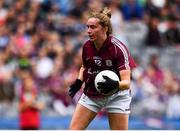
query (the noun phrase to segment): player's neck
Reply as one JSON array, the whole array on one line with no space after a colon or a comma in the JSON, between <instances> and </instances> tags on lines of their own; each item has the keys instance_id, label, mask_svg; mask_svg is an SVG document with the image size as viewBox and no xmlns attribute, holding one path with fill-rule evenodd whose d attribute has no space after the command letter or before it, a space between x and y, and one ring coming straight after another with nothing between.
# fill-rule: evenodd
<instances>
[{"instance_id":1,"label":"player's neck","mask_svg":"<svg viewBox=\"0 0 180 131\"><path fill-rule=\"evenodd\" d=\"M96 41L94 41L94 44L97 49L100 49L103 45L107 38L107 36L100 38Z\"/></svg>"}]
</instances>

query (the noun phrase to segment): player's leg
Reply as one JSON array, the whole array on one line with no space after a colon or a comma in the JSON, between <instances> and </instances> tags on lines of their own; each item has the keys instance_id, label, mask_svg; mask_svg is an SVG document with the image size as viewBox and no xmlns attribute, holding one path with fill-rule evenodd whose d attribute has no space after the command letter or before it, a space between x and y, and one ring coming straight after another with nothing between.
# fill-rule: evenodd
<instances>
[{"instance_id":1,"label":"player's leg","mask_svg":"<svg viewBox=\"0 0 180 131\"><path fill-rule=\"evenodd\" d=\"M128 125L129 115L128 114L114 113L108 113L108 116L110 128L112 130L128 130Z\"/></svg>"},{"instance_id":2,"label":"player's leg","mask_svg":"<svg viewBox=\"0 0 180 131\"><path fill-rule=\"evenodd\" d=\"M124 91L120 91L117 93L116 93L108 98L108 102L106 106L106 107L108 114L110 128L113 130L127 130L128 128L128 123L130 110L131 96L132 95L130 95L128 90Z\"/></svg>"},{"instance_id":3,"label":"player's leg","mask_svg":"<svg viewBox=\"0 0 180 131\"><path fill-rule=\"evenodd\" d=\"M77 104L77 106L73 115L70 125L69 129L72 130L82 130L86 129L86 128L92 120L93 120L97 113L90 110L84 106L80 104Z\"/></svg>"}]
</instances>

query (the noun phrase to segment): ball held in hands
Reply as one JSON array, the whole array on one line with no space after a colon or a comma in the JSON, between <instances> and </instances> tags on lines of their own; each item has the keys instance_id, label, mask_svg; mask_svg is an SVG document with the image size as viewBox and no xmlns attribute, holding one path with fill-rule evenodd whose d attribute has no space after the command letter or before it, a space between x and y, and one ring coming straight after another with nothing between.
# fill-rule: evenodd
<instances>
[{"instance_id":1,"label":"ball held in hands","mask_svg":"<svg viewBox=\"0 0 180 131\"><path fill-rule=\"evenodd\" d=\"M95 84L96 90L100 93L104 95L111 95L118 91L119 89L119 78L116 73L112 72L114 71L107 70L103 70L105 71L100 71L102 72L98 73L95 79Z\"/></svg>"}]
</instances>

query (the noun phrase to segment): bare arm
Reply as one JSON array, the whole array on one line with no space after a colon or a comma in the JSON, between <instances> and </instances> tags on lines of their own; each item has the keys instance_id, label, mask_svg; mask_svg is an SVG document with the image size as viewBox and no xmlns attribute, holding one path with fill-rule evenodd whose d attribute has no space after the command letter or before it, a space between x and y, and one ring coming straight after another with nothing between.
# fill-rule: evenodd
<instances>
[{"instance_id":1,"label":"bare arm","mask_svg":"<svg viewBox=\"0 0 180 131\"><path fill-rule=\"evenodd\" d=\"M32 105L32 102L23 102L19 104L19 111L22 112L28 108Z\"/></svg>"},{"instance_id":2,"label":"bare arm","mask_svg":"<svg viewBox=\"0 0 180 131\"><path fill-rule=\"evenodd\" d=\"M35 97L33 97L33 99L29 101L24 102L20 102L19 105L19 111L21 112L27 109L28 108L34 108L40 110L42 110L45 106L43 102L35 101Z\"/></svg>"},{"instance_id":3,"label":"bare arm","mask_svg":"<svg viewBox=\"0 0 180 131\"><path fill-rule=\"evenodd\" d=\"M84 67L82 65L79 71L78 80L79 78L82 82L83 81L83 77Z\"/></svg>"},{"instance_id":4,"label":"bare arm","mask_svg":"<svg viewBox=\"0 0 180 131\"><path fill-rule=\"evenodd\" d=\"M123 71L119 71L121 79L121 81L119 83L120 87L119 85L120 90L125 90L130 88L131 76L130 78L131 72L131 70L121 70Z\"/></svg>"}]
</instances>

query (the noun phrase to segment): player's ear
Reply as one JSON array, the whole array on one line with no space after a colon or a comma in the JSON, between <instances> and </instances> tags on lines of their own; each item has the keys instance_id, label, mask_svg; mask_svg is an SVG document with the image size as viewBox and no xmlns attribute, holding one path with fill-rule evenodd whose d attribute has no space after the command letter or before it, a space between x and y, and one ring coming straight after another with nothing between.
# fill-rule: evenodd
<instances>
[{"instance_id":1,"label":"player's ear","mask_svg":"<svg viewBox=\"0 0 180 131\"><path fill-rule=\"evenodd\" d=\"M107 34L108 28L107 26L103 27L105 26L102 26L102 30L104 34Z\"/></svg>"},{"instance_id":2,"label":"player's ear","mask_svg":"<svg viewBox=\"0 0 180 131\"><path fill-rule=\"evenodd\" d=\"M105 33L109 32L108 31L108 27L106 25L104 28Z\"/></svg>"}]
</instances>

